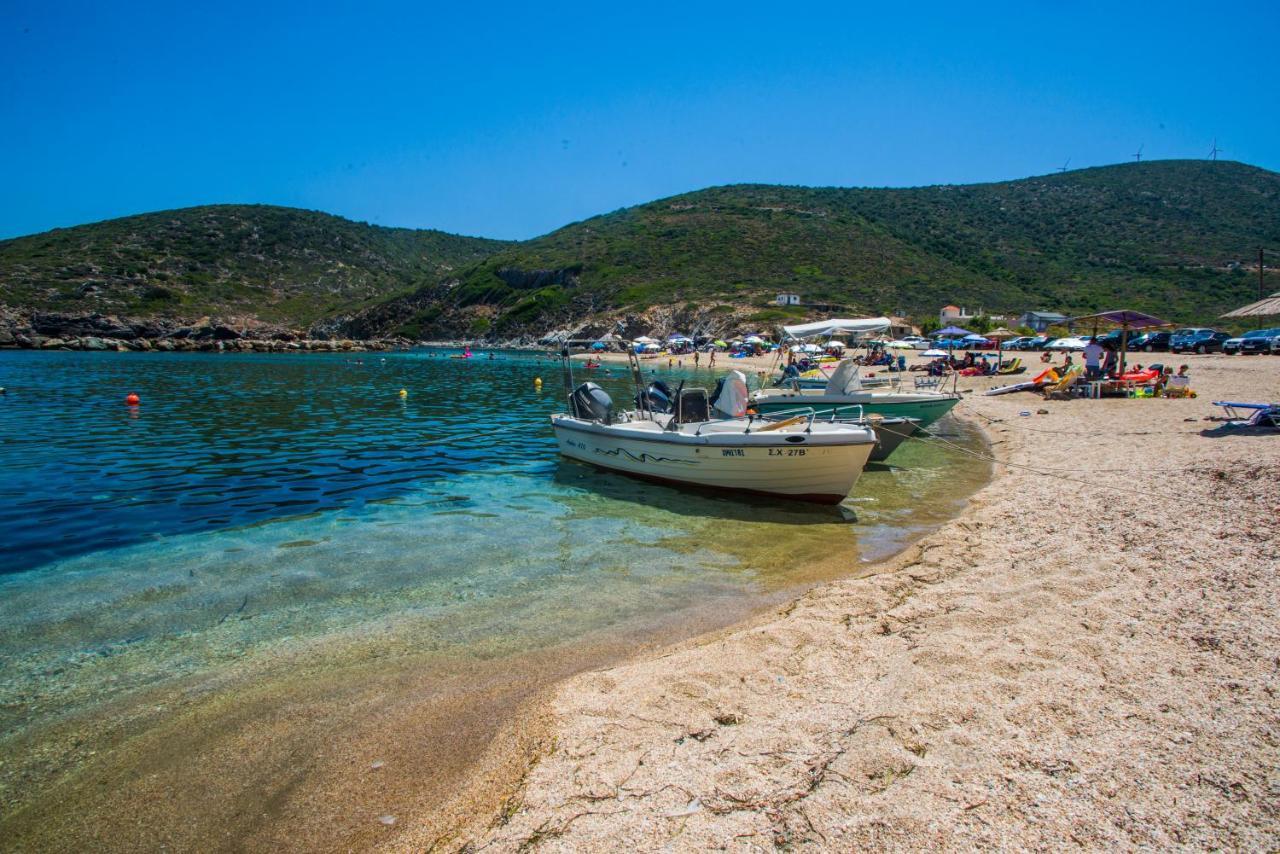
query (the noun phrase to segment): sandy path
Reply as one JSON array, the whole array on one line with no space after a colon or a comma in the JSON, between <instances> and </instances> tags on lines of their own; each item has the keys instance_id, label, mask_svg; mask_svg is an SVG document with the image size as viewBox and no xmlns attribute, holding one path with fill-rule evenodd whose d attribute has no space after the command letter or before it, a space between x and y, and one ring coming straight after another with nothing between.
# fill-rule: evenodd
<instances>
[{"instance_id":1,"label":"sandy path","mask_svg":"<svg viewBox=\"0 0 1280 854\"><path fill-rule=\"evenodd\" d=\"M827 584L756 622L651 658L573 678L556 691L547 709L551 737L501 814L444 845L485 850L760 849L789 846L831 849L1002 846L1022 848L1214 846L1272 848L1280 830L1280 707L1275 696L1280 666L1280 436L1204 437L1214 398L1280 399L1280 358L1189 357L1200 399L1042 402L1028 395L969 397L956 412L987 423L1001 467L964 516L923 540L873 576ZM429 842L407 829L395 842L412 849Z\"/></svg>"}]
</instances>

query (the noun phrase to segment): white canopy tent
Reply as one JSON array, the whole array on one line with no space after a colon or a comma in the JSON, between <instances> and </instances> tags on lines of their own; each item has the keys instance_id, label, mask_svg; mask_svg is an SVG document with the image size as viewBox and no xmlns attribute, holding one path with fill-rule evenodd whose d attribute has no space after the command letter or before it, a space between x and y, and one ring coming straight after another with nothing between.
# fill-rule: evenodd
<instances>
[{"instance_id":1,"label":"white canopy tent","mask_svg":"<svg viewBox=\"0 0 1280 854\"><path fill-rule=\"evenodd\" d=\"M891 323L888 317L876 317L874 318L848 319L832 319L804 324L783 327L784 332L791 338L824 337L840 334L864 335L889 329Z\"/></svg>"}]
</instances>

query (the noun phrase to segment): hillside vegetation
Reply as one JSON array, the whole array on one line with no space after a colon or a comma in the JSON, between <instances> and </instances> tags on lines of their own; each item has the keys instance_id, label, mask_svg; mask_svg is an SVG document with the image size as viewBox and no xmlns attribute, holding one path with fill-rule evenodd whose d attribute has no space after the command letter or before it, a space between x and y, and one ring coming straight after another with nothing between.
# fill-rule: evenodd
<instances>
[{"instance_id":1,"label":"hillside vegetation","mask_svg":"<svg viewBox=\"0 0 1280 854\"><path fill-rule=\"evenodd\" d=\"M762 323L807 313L769 306L777 292L799 292L807 303L836 304L853 313L905 313L930 316L946 303L995 311L1054 309L1075 313L1120 306L1149 310L1177 321L1206 321L1254 296L1257 277L1248 271L1259 245L1280 246L1280 174L1232 162L1158 161L1090 169L995 184L897 189L858 189L736 185L696 191L575 223L543 237L504 248L445 283L374 310L374 326L430 335L462 330L508 333L544 326L569 325L584 314L636 314L657 303L723 313L754 305L748 318Z\"/></svg>"},{"instance_id":2,"label":"hillside vegetation","mask_svg":"<svg viewBox=\"0 0 1280 854\"><path fill-rule=\"evenodd\" d=\"M650 323L656 312L672 324L769 324L827 311L932 315L945 303L997 312L1048 309L1072 314L1120 306L1144 309L1180 322L1213 322L1219 313L1255 297L1257 246L1280 253L1280 174L1234 162L1156 161L1096 168L1001 183L900 189L862 189L735 185L701 190L610 213L519 243L364 225L320 213L265 206L214 206L148 214L0 242L0 300L14 307L174 316L229 313L306 325L330 334L495 337L534 336L552 328L605 327L630 319L628 329ZM771 303L777 292L798 292L809 307L783 309Z\"/></svg>"},{"instance_id":3,"label":"hillside vegetation","mask_svg":"<svg viewBox=\"0 0 1280 854\"><path fill-rule=\"evenodd\" d=\"M501 241L457 236L437 231L377 227L313 211L261 205L214 205L145 214L0 241L0 299L9 306L70 312L92 311L134 316L198 317L202 315L248 315L267 321L304 325L338 313L352 311L435 280L483 258L507 244Z\"/></svg>"}]
</instances>

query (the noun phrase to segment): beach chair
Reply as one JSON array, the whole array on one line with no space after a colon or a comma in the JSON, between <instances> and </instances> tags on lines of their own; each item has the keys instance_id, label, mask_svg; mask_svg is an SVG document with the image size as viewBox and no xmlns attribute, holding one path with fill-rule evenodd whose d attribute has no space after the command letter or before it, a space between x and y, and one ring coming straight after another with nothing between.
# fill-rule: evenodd
<instances>
[{"instance_id":1,"label":"beach chair","mask_svg":"<svg viewBox=\"0 0 1280 854\"><path fill-rule=\"evenodd\" d=\"M1014 375L1023 373L1025 370L1021 358L1014 358L996 370L997 375Z\"/></svg>"},{"instance_id":2,"label":"beach chair","mask_svg":"<svg viewBox=\"0 0 1280 854\"><path fill-rule=\"evenodd\" d=\"M1069 399L1074 396L1076 386L1081 376L1080 368L1073 368L1064 375L1055 383L1046 387L1043 391L1046 400L1059 399Z\"/></svg>"},{"instance_id":3,"label":"beach chair","mask_svg":"<svg viewBox=\"0 0 1280 854\"><path fill-rule=\"evenodd\" d=\"M1216 401L1212 404L1223 408L1231 426L1240 427L1270 427L1274 429L1280 429L1280 403L1263 403Z\"/></svg>"},{"instance_id":4,"label":"beach chair","mask_svg":"<svg viewBox=\"0 0 1280 854\"><path fill-rule=\"evenodd\" d=\"M1190 387L1190 377L1185 375L1174 375L1169 377L1166 385L1163 391L1163 396L1171 398L1183 398L1195 396Z\"/></svg>"}]
</instances>

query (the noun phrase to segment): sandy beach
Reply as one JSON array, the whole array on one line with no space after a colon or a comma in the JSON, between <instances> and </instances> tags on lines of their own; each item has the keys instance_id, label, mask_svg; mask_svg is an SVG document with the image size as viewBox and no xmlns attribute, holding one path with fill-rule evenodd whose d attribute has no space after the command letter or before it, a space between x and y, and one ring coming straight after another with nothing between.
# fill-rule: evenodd
<instances>
[{"instance_id":1,"label":"sandy beach","mask_svg":"<svg viewBox=\"0 0 1280 854\"><path fill-rule=\"evenodd\" d=\"M967 393L954 414L984 426L999 466L962 516L868 573L823 585L752 622L611 668L572 677L514 727L532 748L517 782L477 800L472 821L448 836L409 821L386 843L393 849L546 850L861 849L1273 847L1280 828L1280 705L1277 701L1280 594L1280 436L1222 429L1213 400L1280 400L1280 359L1268 358L1157 355L1150 360L1190 364L1196 399L1045 401L1029 394L983 397L995 380L960 380Z\"/></svg>"}]
</instances>

